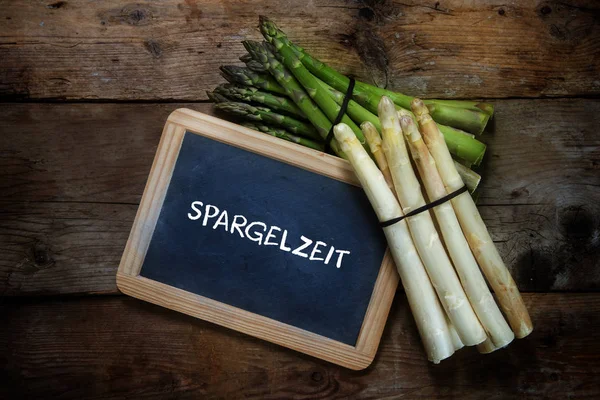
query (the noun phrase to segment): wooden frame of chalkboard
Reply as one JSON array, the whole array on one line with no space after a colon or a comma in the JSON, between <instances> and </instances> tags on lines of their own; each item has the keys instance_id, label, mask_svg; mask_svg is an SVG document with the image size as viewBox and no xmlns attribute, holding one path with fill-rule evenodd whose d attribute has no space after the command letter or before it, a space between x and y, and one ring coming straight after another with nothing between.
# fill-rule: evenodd
<instances>
[{"instance_id":1,"label":"wooden frame of chalkboard","mask_svg":"<svg viewBox=\"0 0 600 400\"><path fill-rule=\"evenodd\" d=\"M133 226L121 260L117 275L117 286L125 294L251 335L355 370L364 369L370 364L375 356L399 279L389 252L385 252L355 347L350 345L205 297L143 277L140 273L167 191L185 133L190 132L248 151L356 186L360 185L347 161L239 126L235 124L188 109L177 109L169 117L165 126Z\"/></svg>"}]
</instances>

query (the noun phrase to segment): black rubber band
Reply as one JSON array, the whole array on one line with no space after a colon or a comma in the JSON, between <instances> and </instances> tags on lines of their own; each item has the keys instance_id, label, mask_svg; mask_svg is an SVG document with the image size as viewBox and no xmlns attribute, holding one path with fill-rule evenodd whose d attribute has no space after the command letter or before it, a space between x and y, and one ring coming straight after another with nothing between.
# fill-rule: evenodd
<instances>
[{"instance_id":1,"label":"black rubber band","mask_svg":"<svg viewBox=\"0 0 600 400\"><path fill-rule=\"evenodd\" d=\"M404 219L418 214L433 208L443 203L448 201L461 194L468 190L466 186L464 186L459 189L439 199L427 204L412 211L402 216L386 221L380 223L380 227L387 227L403 220Z\"/></svg>"},{"instance_id":2,"label":"black rubber band","mask_svg":"<svg viewBox=\"0 0 600 400\"><path fill-rule=\"evenodd\" d=\"M355 80L353 77L349 77L349 84L339 111L325 139L325 150L327 153L330 149L331 142L334 136L334 130L333 132L335 126L340 123L343 117L346 112L348 104L352 97L353 91L355 84Z\"/></svg>"}]
</instances>

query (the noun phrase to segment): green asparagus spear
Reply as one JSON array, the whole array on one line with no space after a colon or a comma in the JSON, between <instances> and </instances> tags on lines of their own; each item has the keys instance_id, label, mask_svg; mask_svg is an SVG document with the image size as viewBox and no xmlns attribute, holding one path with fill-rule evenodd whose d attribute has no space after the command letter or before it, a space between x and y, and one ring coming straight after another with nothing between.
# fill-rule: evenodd
<instances>
[{"instance_id":1,"label":"green asparagus spear","mask_svg":"<svg viewBox=\"0 0 600 400\"><path fill-rule=\"evenodd\" d=\"M275 95L271 93L262 91L254 87L231 84L221 84L213 91L222 95L232 100L258 103L278 112L284 112L300 119L306 119L305 115L289 98Z\"/></svg>"},{"instance_id":2,"label":"green asparagus spear","mask_svg":"<svg viewBox=\"0 0 600 400\"><path fill-rule=\"evenodd\" d=\"M486 149L485 144L476 140L459 130L443 125L437 124L443 135L450 152L456 156L469 162L470 164L479 165L482 159ZM348 106L348 112L351 118L358 123L369 121L373 123L379 131L380 127L379 119L367 110L361 107L359 104L350 102ZM231 97L216 88L214 92L207 92L209 98L216 103L227 102L231 101ZM341 104L344 95L325 84L322 85L329 89L332 96L338 104Z\"/></svg>"},{"instance_id":3,"label":"green asparagus spear","mask_svg":"<svg viewBox=\"0 0 600 400\"><path fill-rule=\"evenodd\" d=\"M239 59L240 61L245 63L251 60L252 60L252 56L249 54L247 53L239 57Z\"/></svg>"},{"instance_id":4,"label":"green asparagus spear","mask_svg":"<svg viewBox=\"0 0 600 400\"><path fill-rule=\"evenodd\" d=\"M441 103L434 100L428 100L427 106L433 119L438 123L452 126L452 127L477 134L481 134L485 128L490 117L487 113L479 109L474 109L462 108L448 105L445 103ZM403 94L394 92L360 82L356 82L362 91L364 91L376 96L387 96L391 98L394 103L405 109L410 109L410 104L414 98Z\"/></svg>"},{"instance_id":5,"label":"green asparagus spear","mask_svg":"<svg viewBox=\"0 0 600 400\"><path fill-rule=\"evenodd\" d=\"M244 62L249 69L253 71L262 73L267 72L268 72L268 69L258 60L253 59L251 54L247 53L239 58L241 60L240 61Z\"/></svg>"},{"instance_id":6,"label":"green asparagus spear","mask_svg":"<svg viewBox=\"0 0 600 400\"><path fill-rule=\"evenodd\" d=\"M286 92L270 75L256 72L244 67L234 66L221 66L220 69L224 78L231 83L237 83L242 85L253 86L278 94L285 95Z\"/></svg>"},{"instance_id":7,"label":"green asparagus spear","mask_svg":"<svg viewBox=\"0 0 600 400\"><path fill-rule=\"evenodd\" d=\"M256 60L250 60L245 63L248 68L249 69L255 72L263 73L269 71L264 67L265 66Z\"/></svg>"},{"instance_id":8,"label":"green asparagus spear","mask_svg":"<svg viewBox=\"0 0 600 400\"><path fill-rule=\"evenodd\" d=\"M243 122L242 125L249 128L289 141L320 151L324 151L324 144L308 139L298 136L294 135L290 133L284 129L275 127L260 123L254 122Z\"/></svg>"},{"instance_id":9,"label":"green asparagus spear","mask_svg":"<svg viewBox=\"0 0 600 400\"><path fill-rule=\"evenodd\" d=\"M292 133L316 140L321 140L314 127L307 123L284 115L272 112L269 108L263 107L257 107L241 102L221 102L214 105L219 110L251 120L256 121L260 121L285 128Z\"/></svg>"},{"instance_id":10,"label":"green asparagus spear","mask_svg":"<svg viewBox=\"0 0 600 400\"><path fill-rule=\"evenodd\" d=\"M214 91L213 92L207 91L206 92L206 93L209 99L210 100L214 103L225 103L230 102L233 100L221 94Z\"/></svg>"},{"instance_id":11,"label":"green asparagus spear","mask_svg":"<svg viewBox=\"0 0 600 400\"><path fill-rule=\"evenodd\" d=\"M451 153L467 160L476 165L479 165L483 158L486 148L485 144L473 138L472 135L454 128L436 123L443 135L449 149ZM381 125L378 117L354 101L350 101L348 105L348 114L356 123L360 124L365 121L370 121L381 133ZM321 81L322 85L327 88L334 99L338 104L342 103L344 96L345 95Z\"/></svg>"},{"instance_id":12,"label":"green asparagus spear","mask_svg":"<svg viewBox=\"0 0 600 400\"><path fill-rule=\"evenodd\" d=\"M366 121L371 122L376 127L379 132L381 132L381 125L378 117L362 106L354 100L349 100L347 108L347 113L354 122L359 125ZM335 89L319 79L315 78L327 91L328 93L338 105L342 105L345 95L345 94Z\"/></svg>"},{"instance_id":13,"label":"green asparagus spear","mask_svg":"<svg viewBox=\"0 0 600 400\"><path fill-rule=\"evenodd\" d=\"M477 166L480 165L486 150L486 145L483 143L469 136L462 131L449 126L436 123L440 131L443 135L448 148L450 152L460 158L464 159Z\"/></svg>"},{"instance_id":14,"label":"green asparagus spear","mask_svg":"<svg viewBox=\"0 0 600 400\"><path fill-rule=\"evenodd\" d=\"M263 63L275 79L285 90L287 94L304 113L323 139L327 137L332 125L328 118L311 99L303 88L294 77L265 45L258 43L247 46L252 50L250 52L253 58ZM331 143L332 148L336 154L343 157L343 153L339 149L339 145L335 139Z\"/></svg>"},{"instance_id":15,"label":"green asparagus spear","mask_svg":"<svg viewBox=\"0 0 600 400\"><path fill-rule=\"evenodd\" d=\"M271 44L280 56L283 63L305 89L308 94L328 117L331 122L334 122L341 108L331 97L318 81L304 66L297 58L291 49L282 42L274 38L270 38ZM350 127L368 152L370 152L363 134L359 127L344 113L341 121ZM247 50L254 56L252 48L257 47L267 47L257 42L245 41L243 43Z\"/></svg>"},{"instance_id":16,"label":"green asparagus spear","mask_svg":"<svg viewBox=\"0 0 600 400\"><path fill-rule=\"evenodd\" d=\"M424 100L425 104L429 106L431 104L438 104L467 109L475 111L482 111L492 117L494 113L494 106L489 103L475 101L465 100L451 100L435 99L430 100Z\"/></svg>"},{"instance_id":17,"label":"green asparagus spear","mask_svg":"<svg viewBox=\"0 0 600 400\"><path fill-rule=\"evenodd\" d=\"M493 114L493 107L488 103L461 102L448 108L452 101L446 100L440 102L436 100L427 101L432 117L438 122L451 125L456 128L479 134L483 131L490 117L490 108ZM348 78L311 56L303 49L293 44L281 30L268 18L260 16L260 29L267 40L277 40L286 44L311 73L329 84L336 89L342 92L346 92L349 82ZM398 105L406 109L410 109L410 103L413 97L383 89L356 80L354 91L354 98L373 113L377 113L377 105L381 96L388 96Z\"/></svg>"}]
</instances>

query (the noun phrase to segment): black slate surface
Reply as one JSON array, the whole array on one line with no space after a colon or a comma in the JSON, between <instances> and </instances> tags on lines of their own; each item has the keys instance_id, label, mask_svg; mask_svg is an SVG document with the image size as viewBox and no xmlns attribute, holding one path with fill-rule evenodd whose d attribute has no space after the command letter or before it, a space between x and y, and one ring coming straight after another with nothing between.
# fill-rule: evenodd
<instances>
[{"instance_id":1,"label":"black slate surface","mask_svg":"<svg viewBox=\"0 0 600 400\"><path fill-rule=\"evenodd\" d=\"M361 189L284 163L187 132L185 136L166 196L141 272L142 276L313 332L350 345L355 345L385 251L385 239L366 197ZM211 229L217 218L211 218L204 227L202 221L207 203L227 211L229 230L234 215L243 215L249 222L258 221L281 228L273 242L280 243L283 230L287 230L287 245L293 249L302 244L301 235L313 240L325 242L328 246L321 246L324 258L330 246L352 252L344 257L340 268L336 268L337 255L326 265L321 261L312 261L281 250L278 246L264 246L226 230L222 225ZM200 220L190 220L187 215L198 215L190 206L193 201L202 201Z\"/></svg>"}]
</instances>

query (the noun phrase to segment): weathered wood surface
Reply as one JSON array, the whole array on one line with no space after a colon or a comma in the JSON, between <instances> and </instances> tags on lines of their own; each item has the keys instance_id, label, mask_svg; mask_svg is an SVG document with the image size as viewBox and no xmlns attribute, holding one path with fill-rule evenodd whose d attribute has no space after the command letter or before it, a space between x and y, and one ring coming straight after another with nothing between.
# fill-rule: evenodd
<instances>
[{"instance_id":1,"label":"weathered wood surface","mask_svg":"<svg viewBox=\"0 0 600 400\"><path fill-rule=\"evenodd\" d=\"M222 398L285 399L348 398L356 399L417 398L505 399L510 398L598 398L600 394L600 354L597 350L600 339L600 294L528 294L523 297L532 314L535 330L528 339L514 341L507 349L488 355L480 355L472 348L463 349L436 367L426 361L405 297L401 292L396 299L375 361L367 370L355 372L180 314L126 297L94 297L58 300L6 300L0 307L0 398L121 399L218 399Z\"/></svg>"},{"instance_id":2,"label":"weathered wood surface","mask_svg":"<svg viewBox=\"0 0 600 400\"><path fill-rule=\"evenodd\" d=\"M116 270L137 209L166 117L178 104L88 104L66 105L36 104L11 104L0 107L0 120L4 121L0 134L0 253L0 295L31 295L69 293L116 293L115 278ZM595 131L600 124L600 102L589 100L506 100L497 102L497 117L494 129L483 136L489 147L481 189L480 210L522 290L528 291L567 290L572 291L597 290L600 284L600 139ZM210 113L211 104L187 104L191 108Z\"/></svg>"},{"instance_id":3,"label":"weathered wood surface","mask_svg":"<svg viewBox=\"0 0 600 400\"><path fill-rule=\"evenodd\" d=\"M0 104L0 297L0 352L0 398L120 399L125 398L299 398L599 398L600 293L524 293L535 327L533 335L487 357L467 348L437 367L426 362L404 295L399 291L375 363L365 371L353 372L220 327L123 296L57 298L53 295L116 294L115 273L136 212L166 116L179 105L210 112L204 93L223 81L218 74L219 65L236 63L243 50L241 39L261 39L256 27L259 13L272 17L299 44L343 72L414 95L445 98L582 97L587 99L497 100L497 116L483 140L490 145L484 165L480 210L522 290L527 291L598 291L600 279L600 101L588 98L600 95L600 3L590 0L516 2L472 1L345 1L317 0L312 2L193 0L87 2L82 0L19 2L0 0L0 101L78 100L145 101L149 104Z\"/></svg>"},{"instance_id":4,"label":"weathered wood surface","mask_svg":"<svg viewBox=\"0 0 600 400\"><path fill-rule=\"evenodd\" d=\"M442 0L426 2L410 0L405 2L345 1L317 0L313 2L192 0L144 1L126 3L119 1L90 2L81 0L21 2L0 0L0 96L9 99L99 99L140 100L172 99L205 100L205 91L222 81L218 74L218 65L235 63L244 52L240 40L261 38L256 28L259 13L270 16L299 44L343 72L352 73L363 79L420 96L439 97L484 97L488 98L593 95L600 93L600 4L592 0L516 2Z\"/></svg>"}]
</instances>

